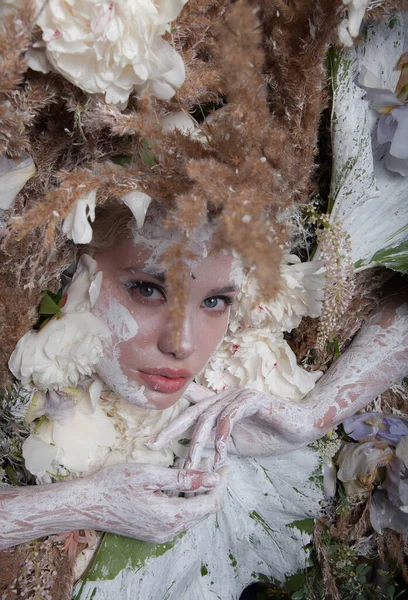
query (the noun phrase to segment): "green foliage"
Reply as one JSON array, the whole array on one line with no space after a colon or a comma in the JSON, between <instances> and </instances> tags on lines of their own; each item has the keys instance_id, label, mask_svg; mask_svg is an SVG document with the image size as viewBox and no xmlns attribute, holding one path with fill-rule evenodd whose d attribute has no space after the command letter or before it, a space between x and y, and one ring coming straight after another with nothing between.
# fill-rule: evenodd
<instances>
[{"instance_id":1,"label":"green foliage","mask_svg":"<svg viewBox=\"0 0 408 600\"><path fill-rule=\"evenodd\" d=\"M44 326L48 321L54 317L59 318L62 308L66 302L67 296L63 294L63 288L60 288L56 294L48 290L43 291L43 295L38 309L39 317L35 326L35 329L39 329Z\"/></svg>"},{"instance_id":2,"label":"green foliage","mask_svg":"<svg viewBox=\"0 0 408 600\"><path fill-rule=\"evenodd\" d=\"M26 410L31 398L31 394L20 385L15 385L7 389L0 390L0 487L23 485L34 482L31 475L25 468L22 453L22 445L24 441L30 433L29 427L24 421L24 417Z\"/></svg>"}]
</instances>

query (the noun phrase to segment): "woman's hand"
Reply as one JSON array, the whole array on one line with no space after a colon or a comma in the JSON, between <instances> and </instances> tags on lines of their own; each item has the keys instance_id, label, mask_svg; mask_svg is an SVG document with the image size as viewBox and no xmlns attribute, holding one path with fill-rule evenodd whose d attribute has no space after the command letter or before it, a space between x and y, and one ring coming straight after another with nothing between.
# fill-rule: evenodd
<instances>
[{"instance_id":1,"label":"woman's hand","mask_svg":"<svg viewBox=\"0 0 408 600\"><path fill-rule=\"evenodd\" d=\"M197 469L200 463L203 450L210 445L215 445L214 465L216 466L225 461L228 443L231 449L239 453L239 449L233 446L232 432L235 425L246 419L255 416L262 406L269 406L271 402L282 403L281 399L249 389L238 390L234 389L217 394L213 394L209 397L190 407L178 417L155 438L149 439L148 447L153 450L157 450L169 444L172 439L183 434L187 429L196 423L189 449L189 454L184 468ZM209 444L211 439L214 444Z\"/></svg>"},{"instance_id":2,"label":"woman's hand","mask_svg":"<svg viewBox=\"0 0 408 600\"><path fill-rule=\"evenodd\" d=\"M100 502L91 508L95 522L95 528L151 542L163 543L172 539L178 534L193 526L221 508L223 493L226 487L227 477L227 469L222 469L217 473L204 473L196 470L164 468L146 464L124 464L103 469L89 478L89 483L99 489ZM191 498L170 497L166 495L166 491L179 493L200 492L200 494Z\"/></svg>"},{"instance_id":3,"label":"woman's hand","mask_svg":"<svg viewBox=\"0 0 408 600\"><path fill-rule=\"evenodd\" d=\"M152 449L160 449L177 436L181 436L187 428L196 422L186 466L193 468L199 464L203 449L207 446L215 447L215 464L224 461L227 449L242 455L257 456L287 452L317 439L370 402L396 382L400 382L408 372L408 305L403 295L397 294L385 299L363 326L351 345L319 381L316 386L304 399L301 404L293 404L279 398L251 390L231 390L202 399L203 393L195 406L189 408L147 445Z\"/></svg>"},{"instance_id":4,"label":"woman's hand","mask_svg":"<svg viewBox=\"0 0 408 600\"><path fill-rule=\"evenodd\" d=\"M221 508L222 498L226 485L226 470L221 470L217 473L203 473L198 471L171 469L145 464L122 464L103 469L86 478L47 485L10 488L0 493L0 548L5 548L51 534L80 529L94 529L128 536L147 541L161 543L171 540L179 533L187 529ZM192 498L168 497L165 492L207 492Z\"/></svg>"}]
</instances>

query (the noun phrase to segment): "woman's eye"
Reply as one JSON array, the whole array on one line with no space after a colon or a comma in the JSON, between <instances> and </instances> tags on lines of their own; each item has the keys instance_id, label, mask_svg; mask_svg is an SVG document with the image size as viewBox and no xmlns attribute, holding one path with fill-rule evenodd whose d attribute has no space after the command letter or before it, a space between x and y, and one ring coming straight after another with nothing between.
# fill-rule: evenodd
<instances>
[{"instance_id":1,"label":"woman's eye","mask_svg":"<svg viewBox=\"0 0 408 600\"><path fill-rule=\"evenodd\" d=\"M232 303L232 298L228 297L214 296L216 297L210 297L204 300L203 303L204 307L213 311L211 312L224 312Z\"/></svg>"},{"instance_id":2,"label":"woman's eye","mask_svg":"<svg viewBox=\"0 0 408 600\"><path fill-rule=\"evenodd\" d=\"M134 296L144 299L154 301L160 300L161 301L166 300L162 289L155 285L148 282L129 282L124 285Z\"/></svg>"}]
</instances>

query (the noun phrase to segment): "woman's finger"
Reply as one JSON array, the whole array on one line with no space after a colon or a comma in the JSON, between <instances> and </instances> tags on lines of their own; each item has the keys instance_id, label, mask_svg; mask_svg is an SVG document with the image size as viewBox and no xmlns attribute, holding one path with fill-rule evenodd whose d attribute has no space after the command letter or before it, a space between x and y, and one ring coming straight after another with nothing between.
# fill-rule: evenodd
<instances>
[{"instance_id":1,"label":"woman's finger","mask_svg":"<svg viewBox=\"0 0 408 600\"><path fill-rule=\"evenodd\" d=\"M201 472L203 471L183 469L181 470L173 469L161 469L151 479L151 481L145 484L143 488L148 491L167 491L188 492L207 491L212 489L218 485L220 481L220 477L215 473Z\"/></svg>"},{"instance_id":2,"label":"woman's finger","mask_svg":"<svg viewBox=\"0 0 408 600\"><path fill-rule=\"evenodd\" d=\"M215 447L216 451L215 458L215 464L220 464L225 460L226 456L227 443L232 433L234 425L246 418L254 416L265 403L264 395L257 392L250 391L246 391L238 398L227 406L219 416L217 423L215 435Z\"/></svg>"},{"instance_id":3,"label":"woman's finger","mask_svg":"<svg viewBox=\"0 0 408 600\"><path fill-rule=\"evenodd\" d=\"M155 437L150 439L146 444L147 447L152 450L160 450L168 444L175 438L181 435L190 427L191 427L205 410L217 401L217 396L213 396L195 405L190 407L177 417Z\"/></svg>"},{"instance_id":4,"label":"woman's finger","mask_svg":"<svg viewBox=\"0 0 408 600\"><path fill-rule=\"evenodd\" d=\"M221 467L216 473L219 477L219 484L206 494L197 495L189 499L181 498L173 499L178 505L178 513L182 522L193 521L197 523L209 515L218 511L222 506L223 497L227 487L229 467Z\"/></svg>"},{"instance_id":5,"label":"woman's finger","mask_svg":"<svg viewBox=\"0 0 408 600\"><path fill-rule=\"evenodd\" d=\"M219 415L231 401L230 396L228 395L207 409L199 418L190 443L189 454L186 463L186 468L194 469L198 467L201 459L202 452L210 438L211 432L216 422Z\"/></svg>"}]
</instances>

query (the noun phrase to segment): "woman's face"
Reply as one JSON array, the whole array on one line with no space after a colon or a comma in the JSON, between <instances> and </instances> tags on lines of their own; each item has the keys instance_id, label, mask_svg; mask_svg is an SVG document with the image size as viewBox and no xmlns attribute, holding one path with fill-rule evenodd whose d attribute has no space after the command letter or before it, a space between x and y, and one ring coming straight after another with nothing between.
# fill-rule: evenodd
<instances>
[{"instance_id":1,"label":"woman's face","mask_svg":"<svg viewBox=\"0 0 408 600\"><path fill-rule=\"evenodd\" d=\"M98 252L94 257L103 275L101 292L93 311L111 330L113 343L109 351L98 364L97 372L109 387L128 401L145 407L163 409L172 406L180 397L190 382L203 368L222 339L228 325L229 307L238 290L231 272L232 264L238 262L229 254L223 253L208 255L205 248L204 257L188 264L191 276L184 313L184 319L180 337L176 343L170 324L166 290L166 273L161 264L160 255L162 241L158 238L156 242L149 240L148 245L127 239L107 250Z\"/></svg>"}]
</instances>

